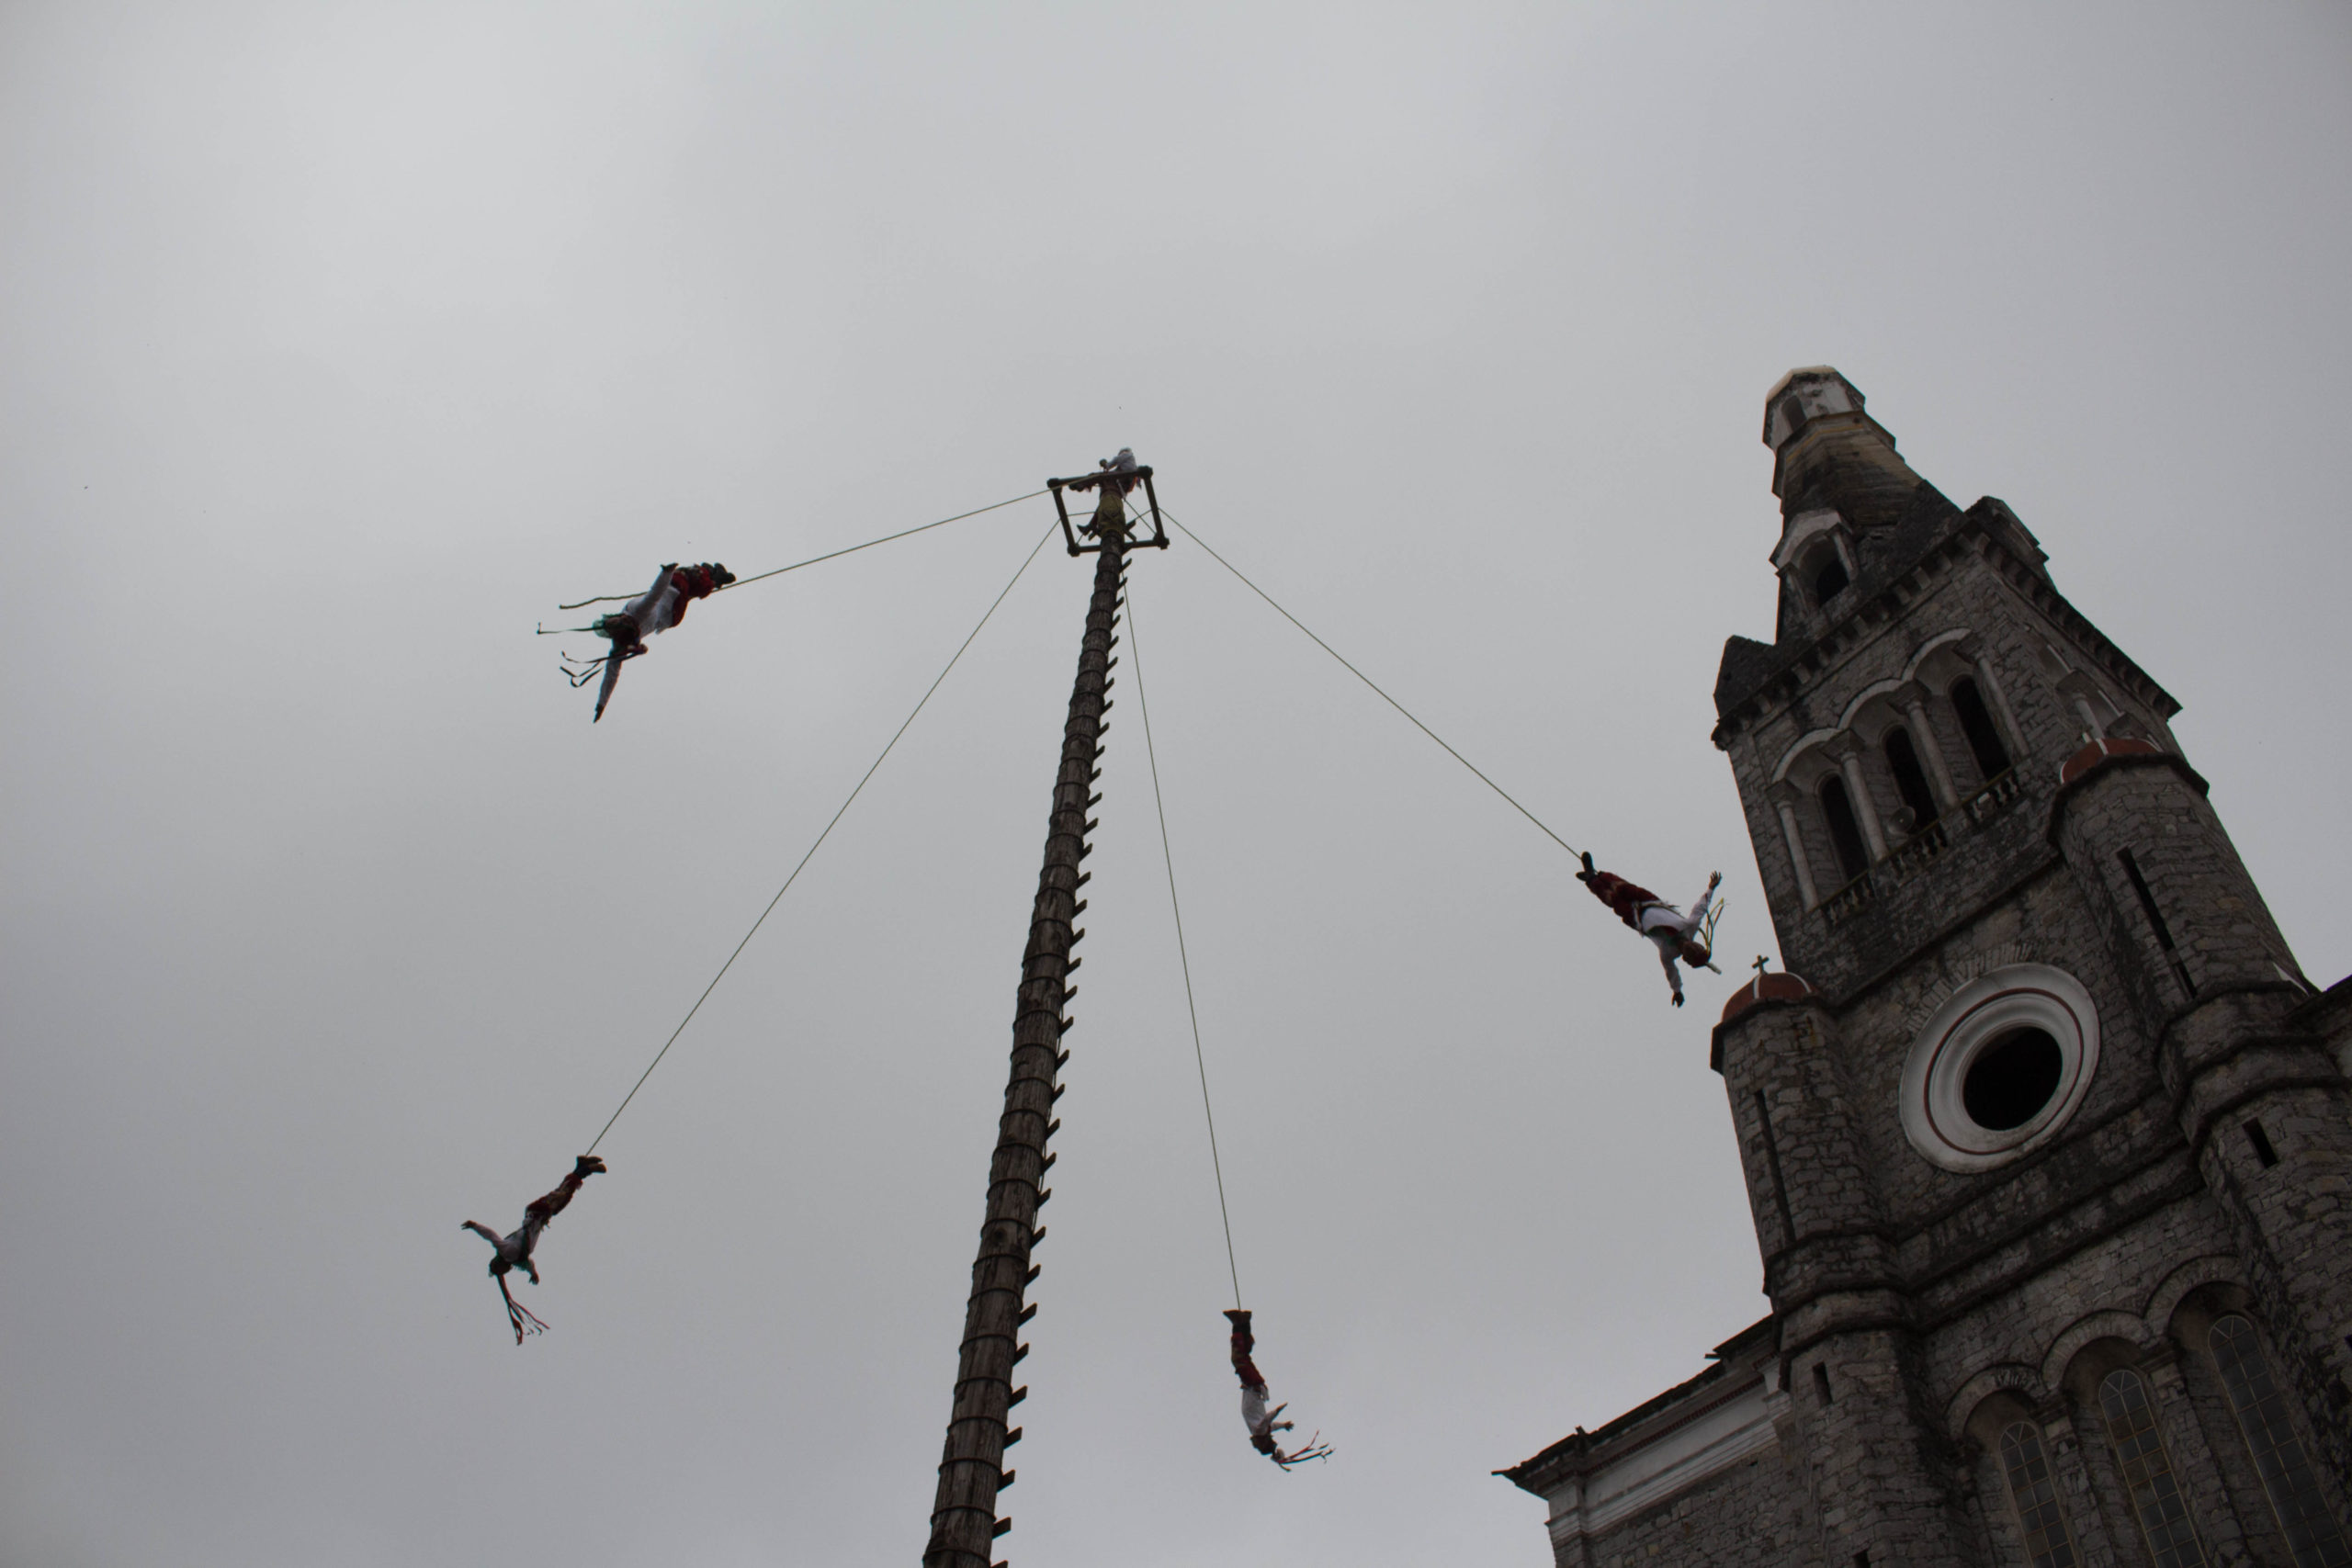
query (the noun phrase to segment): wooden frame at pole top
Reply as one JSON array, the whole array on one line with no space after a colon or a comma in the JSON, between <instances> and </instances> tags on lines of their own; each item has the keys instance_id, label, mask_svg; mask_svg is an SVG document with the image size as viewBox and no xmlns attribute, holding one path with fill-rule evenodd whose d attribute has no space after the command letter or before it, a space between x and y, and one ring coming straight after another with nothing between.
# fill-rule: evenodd
<instances>
[{"instance_id":1,"label":"wooden frame at pole top","mask_svg":"<svg viewBox=\"0 0 2352 1568\"><path fill-rule=\"evenodd\" d=\"M1127 548L1167 548L1170 545L1159 510L1153 483L1153 468L1144 464L1125 474L1113 474L1107 471L1074 477L1047 479L1046 484L1055 500L1069 553L1073 557L1100 550L1101 544L1081 545L1066 505L1065 490L1090 491L1107 479L1139 479L1146 491L1153 531L1152 537L1130 540Z\"/></svg>"}]
</instances>

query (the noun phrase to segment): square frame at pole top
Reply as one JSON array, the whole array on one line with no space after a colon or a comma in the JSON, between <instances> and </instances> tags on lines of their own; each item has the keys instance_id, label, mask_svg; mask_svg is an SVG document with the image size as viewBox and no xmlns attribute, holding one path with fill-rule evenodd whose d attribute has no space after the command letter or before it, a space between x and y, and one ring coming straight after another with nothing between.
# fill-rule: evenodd
<instances>
[{"instance_id":1,"label":"square frame at pole top","mask_svg":"<svg viewBox=\"0 0 2352 1568\"><path fill-rule=\"evenodd\" d=\"M1069 556L1098 552L1102 544L1080 545L1081 526L1074 525L1066 503L1065 490L1088 491L1109 479L1139 479L1146 491L1153 531L1152 537L1132 541L1130 547L1167 548L1170 543L1162 520L1153 481L1154 470L1149 465L1141 465L1125 473L1102 472L1069 478L1047 479L1046 484L1054 498Z\"/></svg>"}]
</instances>

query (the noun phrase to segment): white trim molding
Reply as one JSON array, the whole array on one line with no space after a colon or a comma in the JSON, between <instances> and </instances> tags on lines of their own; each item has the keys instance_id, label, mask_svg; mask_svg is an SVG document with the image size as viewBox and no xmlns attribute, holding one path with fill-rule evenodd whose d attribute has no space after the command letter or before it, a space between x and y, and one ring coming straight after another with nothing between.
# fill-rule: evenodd
<instances>
[{"instance_id":1,"label":"white trim molding","mask_svg":"<svg viewBox=\"0 0 2352 1568\"><path fill-rule=\"evenodd\" d=\"M1791 520L1782 537L1769 558L1776 570L1785 571L1797 556L1815 540L1827 534L1838 545L1841 561L1847 561L1847 552L1836 535L1845 520L1835 509L1815 509L1801 514Z\"/></svg>"},{"instance_id":2,"label":"white trim molding","mask_svg":"<svg viewBox=\"0 0 2352 1568\"><path fill-rule=\"evenodd\" d=\"M1549 1530L1555 1547L1581 1537L1600 1536L1634 1512L1671 1498L1777 1441L1763 1378L1753 1374L1742 1384L1676 1420L1621 1459L1583 1476L1566 1478L1546 1495Z\"/></svg>"}]
</instances>

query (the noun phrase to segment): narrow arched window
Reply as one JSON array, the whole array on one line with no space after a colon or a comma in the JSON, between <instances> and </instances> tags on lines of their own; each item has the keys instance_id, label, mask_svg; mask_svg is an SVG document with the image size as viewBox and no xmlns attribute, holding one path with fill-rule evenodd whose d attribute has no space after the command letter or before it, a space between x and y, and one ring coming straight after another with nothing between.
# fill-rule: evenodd
<instances>
[{"instance_id":1,"label":"narrow arched window","mask_svg":"<svg viewBox=\"0 0 2352 1568\"><path fill-rule=\"evenodd\" d=\"M2006 1428L2000 1438L2000 1460L2030 1562L2036 1568L2073 1568L2079 1561L2064 1516L2040 1432L2030 1423L2018 1422Z\"/></svg>"},{"instance_id":2,"label":"narrow arched window","mask_svg":"<svg viewBox=\"0 0 2352 1568\"><path fill-rule=\"evenodd\" d=\"M2352 1563L2352 1546L2324 1500L2311 1460L2292 1424L2284 1395L2276 1382L2253 1325L2245 1317L2233 1314L2222 1317L2211 1328L2209 1343L2265 1490L2299 1568L2342 1568Z\"/></svg>"},{"instance_id":3,"label":"narrow arched window","mask_svg":"<svg viewBox=\"0 0 2352 1568\"><path fill-rule=\"evenodd\" d=\"M1782 399L1778 410L1783 424L1783 441L1802 431L1806 422L1806 415L1800 399L1792 395Z\"/></svg>"},{"instance_id":4,"label":"narrow arched window","mask_svg":"<svg viewBox=\"0 0 2352 1568\"><path fill-rule=\"evenodd\" d=\"M1867 848L1842 779L1833 773L1820 785L1819 799L1844 878L1849 882L1864 874L1870 863Z\"/></svg>"},{"instance_id":5,"label":"narrow arched window","mask_svg":"<svg viewBox=\"0 0 2352 1568\"><path fill-rule=\"evenodd\" d=\"M2132 1371L2122 1370L2111 1373L2099 1384L2098 1396L2109 1440L2156 1568L2203 1568L2206 1560L2194 1532L2188 1510L2161 1438L2155 1410L2145 1381Z\"/></svg>"},{"instance_id":6,"label":"narrow arched window","mask_svg":"<svg viewBox=\"0 0 2352 1568\"><path fill-rule=\"evenodd\" d=\"M1850 576L1842 559L1834 547L1826 547L1815 553L1808 563L1808 574L1812 593L1816 605L1825 607L1850 583Z\"/></svg>"},{"instance_id":7,"label":"narrow arched window","mask_svg":"<svg viewBox=\"0 0 2352 1568\"><path fill-rule=\"evenodd\" d=\"M1899 724L1888 731L1883 746L1901 799L1911 811L1916 831L1937 820L1939 807L1925 775L1908 730Z\"/></svg>"},{"instance_id":8,"label":"narrow arched window","mask_svg":"<svg viewBox=\"0 0 2352 1568\"><path fill-rule=\"evenodd\" d=\"M1963 732L1982 775L1988 781L2007 771L2012 764L2010 756L1973 678L1963 677L1951 686L1950 695Z\"/></svg>"}]
</instances>

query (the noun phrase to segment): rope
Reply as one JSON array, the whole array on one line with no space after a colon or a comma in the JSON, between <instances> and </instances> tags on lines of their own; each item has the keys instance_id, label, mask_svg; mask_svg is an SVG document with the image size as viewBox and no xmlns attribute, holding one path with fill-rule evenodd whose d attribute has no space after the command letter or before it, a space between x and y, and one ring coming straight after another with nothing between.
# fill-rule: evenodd
<instances>
[{"instance_id":1,"label":"rope","mask_svg":"<svg viewBox=\"0 0 2352 1568\"><path fill-rule=\"evenodd\" d=\"M747 578L741 578L716 592L724 592L880 545L1034 499L1048 492L1040 491L893 534ZM625 601L637 595L627 593L599 597L558 606L567 610L598 603Z\"/></svg>"},{"instance_id":2,"label":"rope","mask_svg":"<svg viewBox=\"0 0 2352 1568\"><path fill-rule=\"evenodd\" d=\"M937 676L793 870L626 1096L586 1151L592 1155L622 1114L758 931L898 743L1006 598L1059 525L1058 521L1048 528Z\"/></svg>"},{"instance_id":3,"label":"rope","mask_svg":"<svg viewBox=\"0 0 2352 1568\"><path fill-rule=\"evenodd\" d=\"M1302 622L1163 507L1162 515L1234 576L1406 718L1560 847L1574 856L1578 852L1537 817Z\"/></svg>"},{"instance_id":4,"label":"rope","mask_svg":"<svg viewBox=\"0 0 2352 1568\"><path fill-rule=\"evenodd\" d=\"M1169 833L1145 694L1133 590L1129 587L1126 608L1126 630L1129 654L1134 666L1138 706L1145 737L1167 869L1175 929L1204 1100L1204 1112L1237 1309L1242 1305L1228 1210L1216 1143L1204 1053L1184 938Z\"/></svg>"}]
</instances>

